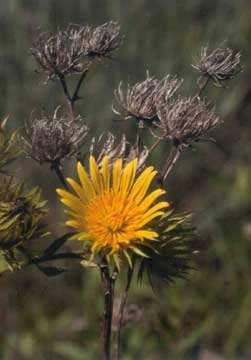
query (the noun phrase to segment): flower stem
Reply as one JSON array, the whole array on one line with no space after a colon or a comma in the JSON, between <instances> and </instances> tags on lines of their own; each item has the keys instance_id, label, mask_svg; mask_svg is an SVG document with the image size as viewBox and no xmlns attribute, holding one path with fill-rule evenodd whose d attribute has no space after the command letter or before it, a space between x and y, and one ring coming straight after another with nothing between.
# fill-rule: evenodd
<instances>
[{"instance_id":1,"label":"flower stem","mask_svg":"<svg viewBox=\"0 0 251 360\"><path fill-rule=\"evenodd\" d=\"M198 89L194 97L195 98L197 98L201 96L203 92L206 88L210 81L210 79L207 75L206 77L203 76L199 78L198 83Z\"/></svg>"},{"instance_id":2,"label":"flower stem","mask_svg":"<svg viewBox=\"0 0 251 360\"><path fill-rule=\"evenodd\" d=\"M60 167L60 164L56 161L51 165L51 169L54 170L57 176L64 187L64 188L68 190L68 186L66 182L65 178Z\"/></svg>"},{"instance_id":3,"label":"flower stem","mask_svg":"<svg viewBox=\"0 0 251 360\"><path fill-rule=\"evenodd\" d=\"M179 146L177 147L173 147L167 159L166 163L162 172L161 173L161 181L165 181L165 180L169 174L172 170L179 158L181 154L181 150Z\"/></svg>"},{"instance_id":4,"label":"flower stem","mask_svg":"<svg viewBox=\"0 0 251 360\"><path fill-rule=\"evenodd\" d=\"M71 95L69 89L64 75L60 74L58 75L64 94L65 95L69 110L69 112L72 122L73 122L75 118L74 111L75 102L80 99L79 94L82 84L88 72L90 64L88 64L86 68L82 73L80 78L77 84L74 92L73 95Z\"/></svg>"},{"instance_id":5,"label":"flower stem","mask_svg":"<svg viewBox=\"0 0 251 360\"><path fill-rule=\"evenodd\" d=\"M118 316L117 332L116 347L115 359L118 360L120 359L121 353L121 333L123 324L123 320L124 310L127 302L128 296L129 291L132 279L133 273L134 268L130 268L128 272L127 281L125 289L121 299L121 301Z\"/></svg>"},{"instance_id":6,"label":"flower stem","mask_svg":"<svg viewBox=\"0 0 251 360\"><path fill-rule=\"evenodd\" d=\"M71 98L72 105L74 105L75 102L80 99L79 94L80 89L83 82L86 76L88 71L88 66L83 72L81 75L81 76L77 84L76 88L72 97Z\"/></svg>"},{"instance_id":7,"label":"flower stem","mask_svg":"<svg viewBox=\"0 0 251 360\"><path fill-rule=\"evenodd\" d=\"M148 152L149 150L149 154L157 147L162 140L162 138L159 138L149 147Z\"/></svg>"},{"instance_id":8,"label":"flower stem","mask_svg":"<svg viewBox=\"0 0 251 360\"><path fill-rule=\"evenodd\" d=\"M114 295L114 291L116 276L112 275L111 277L110 275L107 262L100 266L101 272L101 279L104 292L104 308L102 328L102 337L101 335L102 343L102 360L111 360L111 335L112 327L113 311Z\"/></svg>"}]
</instances>

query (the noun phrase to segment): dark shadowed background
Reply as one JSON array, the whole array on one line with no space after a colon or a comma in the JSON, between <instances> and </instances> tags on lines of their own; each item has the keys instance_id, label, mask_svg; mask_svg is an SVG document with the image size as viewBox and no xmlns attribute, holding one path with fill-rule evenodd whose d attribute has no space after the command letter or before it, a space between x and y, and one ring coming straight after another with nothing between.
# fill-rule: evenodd
<instances>
[{"instance_id":1,"label":"dark shadowed background","mask_svg":"<svg viewBox=\"0 0 251 360\"><path fill-rule=\"evenodd\" d=\"M36 67L29 50L38 30L54 30L65 26L69 23L87 23L98 25L112 19L120 22L125 36L124 43L114 60L105 62L89 74L85 87L82 91L83 101L78 103L78 112L85 117L93 135L97 135L107 128L116 132L126 131L131 139L135 136L135 126L132 122L120 123L112 121L115 116L112 112L113 92L120 80L133 82L145 79L146 70L160 78L170 72L184 78L184 93L189 95L194 88L197 76L191 65L199 54L201 46L217 47L225 41L231 47L241 50L244 71L224 89L210 88L210 96L216 99L217 111L226 122L213 132L216 144L202 143L185 153L167 182L169 197L178 210L194 212L194 222L200 233L201 248L196 271L192 272L188 281L180 281L154 295L149 287L134 285L129 302L128 315L131 319L124 330L124 360L135 359L153 360L172 359L196 359L205 360L251 358L251 290L250 283L251 261L251 76L251 8L249 0L133 0L9 0L0 2L0 116L10 114L9 128L21 127L33 109L45 109L52 112L58 104L65 102L57 82L44 85L42 77L35 72ZM54 279L48 279L34 269L0 278L0 359L10 360L43 359L53 360L62 359L81 360L98 359L98 332L102 303L99 280L93 270L84 271L76 265L66 274ZM49 200L51 229L56 235L63 232L63 217L57 216L60 209L55 194L57 179L45 168L25 159L16 166L17 175L29 185L41 185L44 196ZM169 150L163 145L153 154L156 159L163 159ZM72 164L68 163L65 172L72 173Z\"/></svg>"}]
</instances>

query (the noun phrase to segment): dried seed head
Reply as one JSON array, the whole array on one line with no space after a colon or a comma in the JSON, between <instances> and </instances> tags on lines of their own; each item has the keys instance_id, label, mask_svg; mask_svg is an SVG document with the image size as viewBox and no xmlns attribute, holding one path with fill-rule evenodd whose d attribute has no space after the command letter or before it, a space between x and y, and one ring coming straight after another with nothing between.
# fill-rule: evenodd
<instances>
[{"instance_id":1,"label":"dried seed head","mask_svg":"<svg viewBox=\"0 0 251 360\"><path fill-rule=\"evenodd\" d=\"M147 78L143 82L139 82L132 86L128 84L126 92L122 90L122 81L119 85L118 89L114 92L116 101L118 102L119 110L113 108L114 112L119 115L122 115L126 118L134 117L138 120L142 120L147 122L149 125L157 116L157 105L167 102L170 98L178 89L182 82L175 78L171 79L169 75L160 81L152 76L151 78L147 72Z\"/></svg>"},{"instance_id":2,"label":"dried seed head","mask_svg":"<svg viewBox=\"0 0 251 360\"><path fill-rule=\"evenodd\" d=\"M90 154L95 156L96 160L97 160L98 164L101 164L103 158L106 154L110 160L110 164L114 163L118 158L123 158L126 164L132 160L137 157L138 161L138 170L140 170L144 165L149 154L147 147L140 149L138 145L131 145L126 139L124 134L119 142L116 138L112 133L108 132L109 133L104 133L97 139L93 138L92 143L90 149Z\"/></svg>"},{"instance_id":3,"label":"dried seed head","mask_svg":"<svg viewBox=\"0 0 251 360\"><path fill-rule=\"evenodd\" d=\"M120 25L114 21L110 21L100 26L94 27L88 27L88 29L85 33L85 40L84 47L85 55L91 58L108 56L111 52L119 48L122 43L123 39L120 33Z\"/></svg>"},{"instance_id":4,"label":"dried seed head","mask_svg":"<svg viewBox=\"0 0 251 360\"><path fill-rule=\"evenodd\" d=\"M119 31L120 29L119 25L115 22L112 21L97 27L91 27L88 25L69 25L66 30L60 31L54 34L50 33L42 33L35 42L31 51L42 71L44 71L49 79L76 73L81 73L87 69L90 63L90 58L101 57L107 56L109 53L118 48L122 41Z\"/></svg>"},{"instance_id":5,"label":"dried seed head","mask_svg":"<svg viewBox=\"0 0 251 360\"><path fill-rule=\"evenodd\" d=\"M155 103L155 105L156 109L167 104L173 96L181 86L183 82L183 79L179 79L175 77L170 77L172 76L168 75L162 79L159 83L158 87L156 88L155 99L154 97Z\"/></svg>"},{"instance_id":6,"label":"dried seed head","mask_svg":"<svg viewBox=\"0 0 251 360\"><path fill-rule=\"evenodd\" d=\"M209 52L207 47L203 47L201 53L200 58L197 64L191 65L203 75L213 79L214 82L219 85L222 82L231 79L241 71L241 66L240 59L241 55L240 53L229 48L218 48L210 52Z\"/></svg>"},{"instance_id":7,"label":"dried seed head","mask_svg":"<svg viewBox=\"0 0 251 360\"><path fill-rule=\"evenodd\" d=\"M198 98L178 98L177 100L168 106L159 108L158 114L160 119L159 127L163 130L166 137L171 139L175 145L185 145L193 141L197 141L201 138L206 137L208 131L217 125L220 121L219 117L215 115L213 107L209 104L207 104Z\"/></svg>"},{"instance_id":8,"label":"dried seed head","mask_svg":"<svg viewBox=\"0 0 251 360\"><path fill-rule=\"evenodd\" d=\"M59 31L55 34L49 33L42 33L35 42L33 47L31 50L32 54L38 63L42 71L44 71L48 78L49 79L74 73L79 73L83 72L86 66L84 59L84 52L85 34L88 33L89 27L87 26L70 25L65 31Z\"/></svg>"},{"instance_id":9,"label":"dried seed head","mask_svg":"<svg viewBox=\"0 0 251 360\"><path fill-rule=\"evenodd\" d=\"M40 163L48 162L52 164L57 162L60 163L64 158L68 158L72 156L77 155L88 131L87 127L80 116L76 117L74 122L67 116L69 115L60 114L60 107L58 107L52 116L43 113L40 118L30 119L25 123L24 135L23 137L24 149L28 156L34 159Z\"/></svg>"}]
</instances>

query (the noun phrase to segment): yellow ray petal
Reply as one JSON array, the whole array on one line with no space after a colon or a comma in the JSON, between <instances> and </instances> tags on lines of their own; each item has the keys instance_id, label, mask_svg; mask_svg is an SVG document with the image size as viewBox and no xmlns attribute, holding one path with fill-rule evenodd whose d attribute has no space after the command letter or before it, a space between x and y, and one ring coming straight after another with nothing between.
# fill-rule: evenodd
<instances>
[{"instance_id":1,"label":"yellow ray petal","mask_svg":"<svg viewBox=\"0 0 251 360\"><path fill-rule=\"evenodd\" d=\"M162 189L158 189L154 191L143 200L140 205L140 208L144 211L148 210L148 209L157 198L166 193L166 191Z\"/></svg>"},{"instance_id":2,"label":"yellow ray petal","mask_svg":"<svg viewBox=\"0 0 251 360\"><path fill-rule=\"evenodd\" d=\"M168 207L169 205L169 203L164 201L163 202L159 202L148 210L148 211L144 213L143 217L146 217L150 215L155 212Z\"/></svg>"},{"instance_id":3,"label":"yellow ray petal","mask_svg":"<svg viewBox=\"0 0 251 360\"><path fill-rule=\"evenodd\" d=\"M139 204L144 198L150 186L153 179L157 173L157 171L153 171L150 173L146 174L144 178L142 178L141 182L140 187L135 195L134 200L136 204Z\"/></svg>"},{"instance_id":4,"label":"yellow ray petal","mask_svg":"<svg viewBox=\"0 0 251 360\"><path fill-rule=\"evenodd\" d=\"M89 196L86 192L84 188L79 185L76 181L71 178L66 178L67 181L78 196L80 197L83 202L88 203L88 200Z\"/></svg>"},{"instance_id":5,"label":"yellow ray petal","mask_svg":"<svg viewBox=\"0 0 251 360\"><path fill-rule=\"evenodd\" d=\"M135 159L133 160L127 164L123 172L121 182L121 191L124 195L128 192L129 192L132 185L135 179L136 172L137 168L137 159Z\"/></svg>"},{"instance_id":6,"label":"yellow ray petal","mask_svg":"<svg viewBox=\"0 0 251 360\"><path fill-rule=\"evenodd\" d=\"M122 171L122 159L117 159L119 160L116 160L113 166L113 188L116 193L119 190L121 181Z\"/></svg>"},{"instance_id":7,"label":"yellow ray petal","mask_svg":"<svg viewBox=\"0 0 251 360\"><path fill-rule=\"evenodd\" d=\"M107 190L109 189L110 185L110 177L109 164L109 160L108 156L104 156L103 160L102 161L102 166L101 171L103 179L104 189Z\"/></svg>"},{"instance_id":8,"label":"yellow ray petal","mask_svg":"<svg viewBox=\"0 0 251 360\"><path fill-rule=\"evenodd\" d=\"M138 177L132 188L130 193L130 197L135 198L135 197L138 193L142 187L142 186L151 173L153 173L154 169L151 165L150 167L146 168Z\"/></svg>"},{"instance_id":9,"label":"yellow ray petal","mask_svg":"<svg viewBox=\"0 0 251 360\"><path fill-rule=\"evenodd\" d=\"M72 208L76 208L77 210L82 212L84 208L84 204L78 198L67 191L66 191L62 189L56 189L56 191L59 195L61 197L60 199L65 205L66 203L68 207Z\"/></svg>"},{"instance_id":10,"label":"yellow ray petal","mask_svg":"<svg viewBox=\"0 0 251 360\"><path fill-rule=\"evenodd\" d=\"M65 213L71 217L79 221L83 221L84 217L83 214L79 214L79 212L75 212L67 209L66 211L65 209Z\"/></svg>"},{"instance_id":11,"label":"yellow ray petal","mask_svg":"<svg viewBox=\"0 0 251 360\"><path fill-rule=\"evenodd\" d=\"M156 212L146 218L140 222L140 227L142 227L149 223L154 219L157 217L159 217L163 215L164 213L163 211L159 211L157 212Z\"/></svg>"},{"instance_id":12,"label":"yellow ray petal","mask_svg":"<svg viewBox=\"0 0 251 360\"><path fill-rule=\"evenodd\" d=\"M85 232L80 232L82 233L79 233L73 236L71 239L82 241L87 240L91 240L91 238L90 234Z\"/></svg>"},{"instance_id":13,"label":"yellow ray petal","mask_svg":"<svg viewBox=\"0 0 251 360\"><path fill-rule=\"evenodd\" d=\"M81 223L79 221L73 220L68 220L67 222L66 220L66 224L65 222L66 226L67 226L75 228L81 230L82 226L83 227Z\"/></svg>"},{"instance_id":14,"label":"yellow ray petal","mask_svg":"<svg viewBox=\"0 0 251 360\"><path fill-rule=\"evenodd\" d=\"M142 220L141 220L138 225L139 227L143 227L144 226L155 218L163 215L164 213L164 211L160 211L162 210L158 211L154 211L150 212L146 215L145 214L143 218L142 216ZM160 209L162 209L161 206Z\"/></svg>"},{"instance_id":15,"label":"yellow ray petal","mask_svg":"<svg viewBox=\"0 0 251 360\"><path fill-rule=\"evenodd\" d=\"M84 168L80 162L78 162L77 165L77 170L80 181L83 188L88 197L88 201L89 200L95 196L96 194L95 190L91 181L87 173Z\"/></svg>"},{"instance_id":16,"label":"yellow ray petal","mask_svg":"<svg viewBox=\"0 0 251 360\"><path fill-rule=\"evenodd\" d=\"M97 194L99 194L102 192L103 188L103 180L101 175L99 171L98 165L97 165L96 161L93 156L90 156L89 167L90 165L90 176L92 181L93 187L94 187Z\"/></svg>"},{"instance_id":17,"label":"yellow ray petal","mask_svg":"<svg viewBox=\"0 0 251 360\"><path fill-rule=\"evenodd\" d=\"M60 198L60 201L65 205L71 209L75 211L73 212L81 213L79 214L83 213L84 209L83 206L76 202L71 201L68 199L64 198Z\"/></svg>"},{"instance_id":18,"label":"yellow ray petal","mask_svg":"<svg viewBox=\"0 0 251 360\"><path fill-rule=\"evenodd\" d=\"M148 240L156 239L157 236L158 238L158 233L153 231L147 230L139 230L141 231L137 231L136 234L137 238L142 239L140 238L150 239Z\"/></svg>"}]
</instances>

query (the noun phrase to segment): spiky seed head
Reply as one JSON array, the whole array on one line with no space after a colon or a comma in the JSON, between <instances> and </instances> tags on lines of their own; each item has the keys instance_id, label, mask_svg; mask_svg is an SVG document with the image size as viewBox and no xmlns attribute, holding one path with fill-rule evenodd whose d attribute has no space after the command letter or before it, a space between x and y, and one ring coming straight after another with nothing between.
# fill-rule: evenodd
<instances>
[{"instance_id":1,"label":"spiky seed head","mask_svg":"<svg viewBox=\"0 0 251 360\"><path fill-rule=\"evenodd\" d=\"M27 155L37 161L41 164L47 162L52 164L56 163L60 164L63 159L77 155L86 137L88 130L81 117L77 116L74 120L70 119L68 114L64 114L58 107L52 115L50 115L43 113L38 117L35 118L31 117L25 124L23 139L24 149Z\"/></svg>"},{"instance_id":2,"label":"spiky seed head","mask_svg":"<svg viewBox=\"0 0 251 360\"><path fill-rule=\"evenodd\" d=\"M31 50L32 54L36 60L41 70L47 75L47 80L52 79L70 74L77 74L87 70L90 64L90 59L106 56L119 47L122 41L122 38L120 34L120 26L115 22L112 21L97 27L92 27L88 25L79 25L71 24L64 30L60 30L55 33L46 32L39 35Z\"/></svg>"},{"instance_id":3,"label":"spiky seed head","mask_svg":"<svg viewBox=\"0 0 251 360\"><path fill-rule=\"evenodd\" d=\"M116 114L124 116L126 118L134 117L138 120L142 120L151 125L151 121L156 119L157 115L157 105L161 103L166 102L172 97L182 83L183 82L175 78L171 78L169 75L164 78L161 81L154 77L150 77L147 71L147 77L144 81L136 83L132 86L128 84L126 90L123 89L122 82L119 85L118 89L114 93L116 101L118 105L118 110L114 106L113 110Z\"/></svg>"},{"instance_id":4,"label":"spiky seed head","mask_svg":"<svg viewBox=\"0 0 251 360\"><path fill-rule=\"evenodd\" d=\"M165 107L161 107L158 112L160 123L159 125L166 137L169 138L177 145L183 144L184 145L206 137L209 130L216 126L220 121L219 117L215 114L213 106L197 98L179 98L171 104Z\"/></svg>"},{"instance_id":5,"label":"spiky seed head","mask_svg":"<svg viewBox=\"0 0 251 360\"><path fill-rule=\"evenodd\" d=\"M99 26L95 27L88 27L88 29L85 33L84 54L90 58L105 57L121 46L123 39L120 33L120 25L115 21L111 21Z\"/></svg>"},{"instance_id":6,"label":"spiky seed head","mask_svg":"<svg viewBox=\"0 0 251 360\"><path fill-rule=\"evenodd\" d=\"M240 52L234 50L230 48L216 48L215 50L209 51L208 47L202 48L200 57L198 61L195 65L192 65L195 69L199 71L203 76L207 76L212 79L215 83L219 85L223 82L231 79L239 73L242 69L240 60L241 56Z\"/></svg>"},{"instance_id":7,"label":"spiky seed head","mask_svg":"<svg viewBox=\"0 0 251 360\"><path fill-rule=\"evenodd\" d=\"M48 79L53 79L56 77L64 76L70 74L79 73L83 72L86 66L84 59L84 52L85 34L89 31L89 26L70 25L64 30L60 30L54 34L49 32L39 34L39 35L32 47L31 52L38 64L41 70L46 74Z\"/></svg>"}]
</instances>

